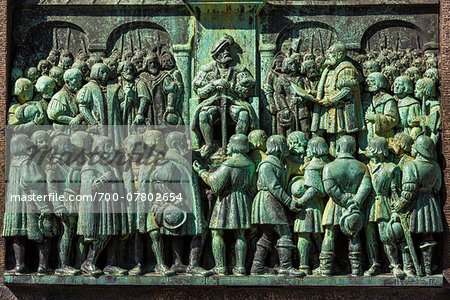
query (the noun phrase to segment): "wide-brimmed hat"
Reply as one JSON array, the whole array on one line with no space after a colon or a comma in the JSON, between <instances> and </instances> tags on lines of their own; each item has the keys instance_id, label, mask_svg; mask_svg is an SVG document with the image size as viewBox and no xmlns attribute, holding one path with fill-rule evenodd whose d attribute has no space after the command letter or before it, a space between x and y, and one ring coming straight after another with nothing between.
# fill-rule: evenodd
<instances>
[{"instance_id":1,"label":"wide-brimmed hat","mask_svg":"<svg viewBox=\"0 0 450 300\"><path fill-rule=\"evenodd\" d=\"M59 233L59 225L60 227L58 220L52 215L45 216L41 215L40 217L39 215L39 228L42 233L44 237L53 237L58 235Z\"/></svg>"},{"instance_id":2,"label":"wide-brimmed hat","mask_svg":"<svg viewBox=\"0 0 450 300\"><path fill-rule=\"evenodd\" d=\"M385 233L387 237L390 242L394 243L402 241L404 234L402 226L399 219L397 218L391 218L387 224L386 229L386 233Z\"/></svg>"},{"instance_id":3,"label":"wide-brimmed hat","mask_svg":"<svg viewBox=\"0 0 450 300\"><path fill-rule=\"evenodd\" d=\"M214 56L218 53L221 48L226 45L232 46L234 44L234 40L230 35L226 35L224 36L212 46L211 51L211 55Z\"/></svg>"},{"instance_id":4,"label":"wide-brimmed hat","mask_svg":"<svg viewBox=\"0 0 450 300\"><path fill-rule=\"evenodd\" d=\"M360 210L355 207L352 207L352 206L347 209L343 209L343 213L341 218L340 221L340 227L342 232L346 235L350 237L354 236L362 229L363 225L363 220L362 215Z\"/></svg>"},{"instance_id":5,"label":"wide-brimmed hat","mask_svg":"<svg viewBox=\"0 0 450 300\"><path fill-rule=\"evenodd\" d=\"M187 218L187 212L173 205L169 205L164 209L163 214L162 222L164 227L170 230L175 230L181 227L185 222Z\"/></svg>"},{"instance_id":6,"label":"wide-brimmed hat","mask_svg":"<svg viewBox=\"0 0 450 300\"><path fill-rule=\"evenodd\" d=\"M174 113L169 113L166 111L163 116L164 121L166 124L173 125L177 125L179 121L179 117Z\"/></svg>"}]
</instances>

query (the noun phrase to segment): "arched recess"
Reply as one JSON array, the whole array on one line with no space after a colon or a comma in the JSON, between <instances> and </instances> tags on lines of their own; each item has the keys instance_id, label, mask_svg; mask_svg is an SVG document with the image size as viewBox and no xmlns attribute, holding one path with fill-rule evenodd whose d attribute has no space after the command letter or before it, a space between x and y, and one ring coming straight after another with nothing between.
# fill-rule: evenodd
<instances>
[{"instance_id":1,"label":"arched recess","mask_svg":"<svg viewBox=\"0 0 450 300\"><path fill-rule=\"evenodd\" d=\"M114 29L108 38L106 52L108 56L114 51L119 51L122 53L128 50L134 51L139 50L144 50L148 52L153 52L158 53L163 50L170 50L172 46L172 41L170 36L164 28L154 23L142 21L140 22L133 22L122 25Z\"/></svg>"},{"instance_id":2,"label":"arched recess","mask_svg":"<svg viewBox=\"0 0 450 300\"><path fill-rule=\"evenodd\" d=\"M282 51L287 53L292 46L293 41L301 41L297 47L297 43L294 44L295 52L304 53L312 52L317 55L323 52L334 42L338 40L337 32L334 28L324 23L316 21L307 21L295 23L283 29L278 35L276 41L277 51Z\"/></svg>"},{"instance_id":3,"label":"arched recess","mask_svg":"<svg viewBox=\"0 0 450 300\"><path fill-rule=\"evenodd\" d=\"M364 33L361 42L361 49L365 51L385 49L404 49L408 48L413 49L417 48L420 49L425 49L428 41L422 29L413 23L401 20L389 20L372 24Z\"/></svg>"},{"instance_id":4,"label":"arched recess","mask_svg":"<svg viewBox=\"0 0 450 300\"><path fill-rule=\"evenodd\" d=\"M67 22L53 21L49 22L41 23L32 27L25 33L24 40L17 43L19 50L17 51L38 55L41 59L46 57L49 51L53 48L61 50L70 50L75 55L80 52L88 52L88 42L85 31L80 27L74 24Z\"/></svg>"}]
</instances>

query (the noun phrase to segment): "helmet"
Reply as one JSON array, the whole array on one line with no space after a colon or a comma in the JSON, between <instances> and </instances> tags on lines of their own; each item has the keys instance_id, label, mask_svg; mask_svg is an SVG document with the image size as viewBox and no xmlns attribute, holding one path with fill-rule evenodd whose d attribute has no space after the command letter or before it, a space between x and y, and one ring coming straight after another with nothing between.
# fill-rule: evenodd
<instances>
[{"instance_id":1,"label":"helmet","mask_svg":"<svg viewBox=\"0 0 450 300\"><path fill-rule=\"evenodd\" d=\"M428 159L432 159L434 157L435 153L435 145L433 141L432 141L430 137L424 135L420 135L416 140L413 145L413 148L420 154L424 157Z\"/></svg>"}]
</instances>

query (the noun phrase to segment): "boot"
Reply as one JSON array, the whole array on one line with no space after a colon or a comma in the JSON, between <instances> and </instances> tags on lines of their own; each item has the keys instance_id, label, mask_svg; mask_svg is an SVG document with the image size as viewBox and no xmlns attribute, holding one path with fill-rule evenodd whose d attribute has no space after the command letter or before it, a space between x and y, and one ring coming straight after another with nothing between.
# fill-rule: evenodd
<instances>
[{"instance_id":1,"label":"boot","mask_svg":"<svg viewBox=\"0 0 450 300\"><path fill-rule=\"evenodd\" d=\"M189 264L186 271L187 274L199 276L208 277L213 275L213 272L210 270L206 270L198 265L200 265L200 260L202 252L203 242L203 241L202 237L195 237L191 242L191 248L189 258Z\"/></svg>"},{"instance_id":2,"label":"boot","mask_svg":"<svg viewBox=\"0 0 450 300\"><path fill-rule=\"evenodd\" d=\"M431 246L425 245L427 246L420 246L422 253L422 255L424 270L426 276L431 276L432 274L432 250L433 250L432 246Z\"/></svg>"},{"instance_id":3,"label":"boot","mask_svg":"<svg viewBox=\"0 0 450 300\"><path fill-rule=\"evenodd\" d=\"M351 276L362 276L363 274L362 269L361 256L361 252L350 252L349 254L349 258L351 266L352 272Z\"/></svg>"},{"instance_id":4,"label":"boot","mask_svg":"<svg viewBox=\"0 0 450 300\"><path fill-rule=\"evenodd\" d=\"M379 264L378 249L378 244L376 243L367 243L367 247L368 257L371 264L371 266L368 270L364 272L364 276L375 276L381 273L381 265Z\"/></svg>"},{"instance_id":5,"label":"boot","mask_svg":"<svg viewBox=\"0 0 450 300\"><path fill-rule=\"evenodd\" d=\"M219 276L223 276L227 275L227 271L226 267L214 267L212 270L213 274Z\"/></svg>"},{"instance_id":6,"label":"boot","mask_svg":"<svg viewBox=\"0 0 450 300\"><path fill-rule=\"evenodd\" d=\"M319 256L320 263L319 267L314 270L313 273L315 275L327 276L331 276L332 274L332 267L334 258L334 254L335 253L331 252L322 251Z\"/></svg>"},{"instance_id":7,"label":"boot","mask_svg":"<svg viewBox=\"0 0 450 300\"><path fill-rule=\"evenodd\" d=\"M58 275L64 275L73 276L80 275L81 273L81 271L77 269L67 265L63 266L62 266L56 270L55 269L55 274Z\"/></svg>"},{"instance_id":8,"label":"boot","mask_svg":"<svg viewBox=\"0 0 450 300\"><path fill-rule=\"evenodd\" d=\"M395 244L386 244L384 245L385 251L390 263L390 267L394 276L400 279L404 279L406 275L400 267L400 264L398 256L398 250Z\"/></svg>"},{"instance_id":9,"label":"boot","mask_svg":"<svg viewBox=\"0 0 450 300\"><path fill-rule=\"evenodd\" d=\"M245 276L246 274L245 261L247 249L247 242L244 234L241 230L237 239L236 238L235 247L235 266L234 266L232 271L234 275L239 276Z\"/></svg>"},{"instance_id":10,"label":"boot","mask_svg":"<svg viewBox=\"0 0 450 300\"><path fill-rule=\"evenodd\" d=\"M404 279L406 276L405 272L402 270L400 265L391 265L390 267L392 270L392 274L396 277L400 279Z\"/></svg>"},{"instance_id":11,"label":"boot","mask_svg":"<svg viewBox=\"0 0 450 300\"><path fill-rule=\"evenodd\" d=\"M102 240L92 243L89 244L89 247L86 259L82 264L80 268L82 272L95 277L95 276L99 276L103 274L103 271L97 268L96 266L96 262L98 257L104 248L108 240L106 239Z\"/></svg>"},{"instance_id":12,"label":"boot","mask_svg":"<svg viewBox=\"0 0 450 300\"><path fill-rule=\"evenodd\" d=\"M415 269L412 261L411 256L408 249L406 245L402 245L402 252L403 266L403 270L406 276L415 276Z\"/></svg>"},{"instance_id":13,"label":"boot","mask_svg":"<svg viewBox=\"0 0 450 300\"><path fill-rule=\"evenodd\" d=\"M279 256L280 263L280 267L278 271L278 275L290 276L297 277L303 277L307 274L303 272L295 269L292 265L292 253L291 253L293 245L291 247L284 245L277 245L277 249Z\"/></svg>"},{"instance_id":14,"label":"boot","mask_svg":"<svg viewBox=\"0 0 450 300\"><path fill-rule=\"evenodd\" d=\"M38 244L39 256L39 264L37 270L38 275L43 275L51 273L52 271L49 266L49 252L50 250L49 239L44 239L43 241Z\"/></svg>"},{"instance_id":15,"label":"boot","mask_svg":"<svg viewBox=\"0 0 450 300\"><path fill-rule=\"evenodd\" d=\"M155 257L156 259L156 265L154 271L159 274L163 276L169 277L170 276L174 276L176 273L167 266L164 262L164 251L163 242L159 233L155 229L155 231L150 232L150 235L152 242L151 246Z\"/></svg>"},{"instance_id":16,"label":"boot","mask_svg":"<svg viewBox=\"0 0 450 300\"><path fill-rule=\"evenodd\" d=\"M238 276L245 276L246 274L246 268L244 267L240 267L236 266L232 268L233 275Z\"/></svg>"},{"instance_id":17,"label":"boot","mask_svg":"<svg viewBox=\"0 0 450 300\"><path fill-rule=\"evenodd\" d=\"M166 265L164 264L157 264L155 267L155 272L163 276L164 276L168 277L173 276L177 274Z\"/></svg>"},{"instance_id":18,"label":"boot","mask_svg":"<svg viewBox=\"0 0 450 300\"><path fill-rule=\"evenodd\" d=\"M13 248L15 257L15 261L16 263L15 268L10 272L17 274L23 274L28 272L28 271L25 264L25 248L22 237L15 237L13 243Z\"/></svg>"},{"instance_id":19,"label":"boot","mask_svg":"<svg viewBox=\"0 0 450 300\"><path fill-rule=\"evenodd\" d=\"M108 275L124 276L128 274L128 271L120 267L113 265L108 265L103 269L103 273L107 275Z\"/></svg>"},{"instance_id":20,"label":"boot","mask_svg":"<svg viewBox=\"0 0 450 300\"><path fill-rule=\"evenodd\" d=\"M139 263L134 266L136 267L132 267L134 268L128 271L128 275L133 276L139 276L143 274L143 269L141 263Z\"/></svg>"},{"instance_id":21,"label":"boot","mask_svg":"<svg viewBox=\"0 0 450 300\"><path fill-rule=\"evenodd\" d=\"M381 265L379 263L375 263L371 265L371 266L368 270L364 272L364 276L375 276L381 273Z\"/></svg>"},{"instance_id":22,"label":"boot","mask_svg":"<svg viewBox=\"0 0 450 300\"><path fill-rule=\"evenodd\" d=\"M189 265L186 271L187 274L192 275L207 277L214 275L212 274L214 273L210 270L207 270L197 265Z\"/></svg>"},{"instance_id":23,"label":"boot","mask_svg":"<svg viewBox=\"0 0 450 300\"><path fill-rule=\"evenodd\" d=\"M303 272L308 275L311 275L311 270L308 264L309 262L309 255L311 246L311 242L307 236L300 234L298 238L298 242L297 247L299 254L299 259L300 263L299 270Z\"/></svg>"},{"instance_id":24,"label":"boot","mask_svg":"<svg viewBox=\"0 0 450 300\"><path fill-rule=\"evenodd\" d=\"M251 275L261 275L265 273L265 260L268 253L271 245L270 241L266 240L265 239L261 237L258 241L256 245L256 250L253 261L251 269Z\"/></svg>"}]
</instances>

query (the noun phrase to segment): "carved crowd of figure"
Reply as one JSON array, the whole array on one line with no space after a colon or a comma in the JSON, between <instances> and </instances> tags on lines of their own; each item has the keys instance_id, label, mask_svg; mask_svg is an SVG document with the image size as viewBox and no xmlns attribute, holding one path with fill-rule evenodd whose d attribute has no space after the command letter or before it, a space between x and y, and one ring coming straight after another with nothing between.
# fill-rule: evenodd
<instances>
[{"instance_id":1,"label":"carved crowd of figure","mask_svg":"<svg viewBox=\"0 0 450 300\"><path fill-rule=\"evenodd\" d=\"M199 104L191 108L191 120L182 120L184 85L173 55L166 50L159 53L127 52L104 59L82 55L75 60L71 52L54 50L35 67L22 70L15 64L14 98L9 107L9 125L15 125L11 141L7 198L14 194L55 193L66 195L105 193L154 193L183 195L177 202L86 202L51 205L45 202L6 201L3 235L11 241L15 265L11 272L18 274L30 272L24 257L30 241L36 242L38 251L38 273L53 273L49 258L57 256L56 275L139 275L154 272L167 276L183 273L204 276L232 274L236 276L274 274L288 276L350 274L354 276L373 276L387 272L397 277L432 275L436 270L437 235L443 231L440 196L441 174L436 148L440 135L440 108L438 100L437 53L417 49L368 51L350 58L343 43L336 42L322 55L292 52L277 52L262 88L269 112L273 118L269 129L259 129L258 114L248 99L255 94L255 81L249 71L233 59L234 38L227 35L211 46L212 62L201 67L193 82L193 89L199 97ZM141 131L137 125L180 125L188 122L198 141L199 149L189 149L185 131L164 132L149 128ZM123 165L109 164L119 152L125 156ZM49 149L52 153L49 160L37 159ZM38 125L53 124L52 130L40 130ZM75 158L67 157L75 150L83 154ZM57 243L57 253L50 251L53 240ZM97 262L101 254L106 257L106 263ZM130 269L123 261L123 257L133 265Z\"/></svg>"}]
</instances>

